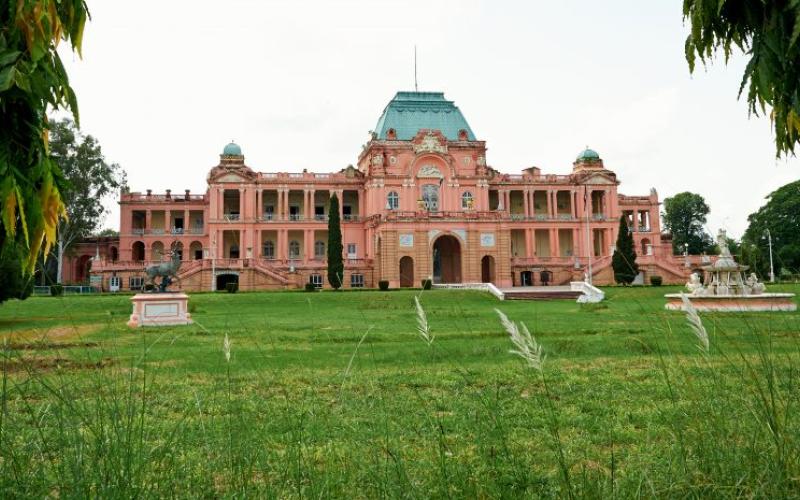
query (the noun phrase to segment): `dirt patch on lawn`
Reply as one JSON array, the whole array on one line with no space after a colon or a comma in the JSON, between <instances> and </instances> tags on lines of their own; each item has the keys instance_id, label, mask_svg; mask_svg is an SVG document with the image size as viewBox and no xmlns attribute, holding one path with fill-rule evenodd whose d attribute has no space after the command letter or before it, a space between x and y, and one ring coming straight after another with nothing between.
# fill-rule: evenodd
<instances>
[{"instance_id":1,"label":"dirt patch on lawn","mask_svg":"<svg viewBox=\"0 0 800 500\"><path fill-rule=\"evenodd\" d=\"M97 361L85 360L78 360L59 357L32 357L7 360L4 366L5 371L9 373L34 372L44 372L58 370L102 369L111 366L115 364L115 360L111 358L105 357Z\"/></svg>"},{"instance_id":2,"label":"dirt patch on lawn","mask_svg":"<svg viewBox=\"0 0 800 500\"><path fill-rule=\"evenodd\" d=\"M11 350L38 350L61 349L80 347L93 347L99 345L95 342L82 341L81 338L96 331L101 327L98 325L72 325L68 326L61 326L45 329L32 329L15 331L0 337L0 349L5 348Z\"/></svg>"}]
</instances>

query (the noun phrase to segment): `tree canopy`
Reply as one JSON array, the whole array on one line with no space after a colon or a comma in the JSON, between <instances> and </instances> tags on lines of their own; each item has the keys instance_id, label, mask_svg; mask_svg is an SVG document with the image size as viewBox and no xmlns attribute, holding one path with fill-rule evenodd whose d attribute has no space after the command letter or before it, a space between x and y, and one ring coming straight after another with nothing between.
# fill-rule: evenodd
<instances>
[{"instance_id":1,"label":"tree canopy","mask_svg":"<svg viewBox=\"0 0 800 500\"><path fill-rule=\"evenodd\" d=\"M683 192L664 199L664 210L662 214L665 229L672 234L673 252L678 254L683 252L686 244L688 244L688 252L692 254L698 254L709 251L714 245L713 239L705 230L707 216L710 210L703 197L699 194L688 192Z\"/></svg>"},{"instance_id":2,"label":"tree canopy","mask_svg":"<svg viewBox=\"0 0 800 500\"><path fill-rule=\"evenodd\" d=\"M691 23L691 30L685 44L685 54L691 73L695 70L698 57L704 65L713 58L716 53L722 52L726 63L735 50L740 50L749 57L739 90L739 97L745 92L750 112L755 115L769 114L774 130L777 156L794 153L796 144L800 138L800 21L800 2L796 0L785 1L769 1L683 0L683 18Z\"/></svg>"},{"instance_id":3,"label":"tree canopy","mask_svg":"<svg viewBox=\"0 0 800 500\"><path fill-rule=\"evenodd\" d=\"M769 268L769 253L767 234L768 229L772 238L774 267L776 275L782 272L789 272L795 274L800 272L800 227L800 181L795 181L778 189L767 196L767 203L748 217L749 225L743 236L742 247L748 249L749 255L748 264L755 267L761 274L766 276Z\"/></svg>"},{"instance_id":4,"label":"tree canopy","mask_svg":"<svg viewBox=\"0 0 800 500\"><path fill-rule=\"evenodd\" d=\"M48 249L56 241L56 229L59 219L66 214L61 195L63 181L57 165L49 157L47 111L60 107L72 113L77 121L78 111L76 96L69 84L68 77L57 50L58 43L65 40L80 55L84 25L89 15L84 0L20 0L15 2L3 2L0 11L0 121L4 129L0 137L0 202L3 206L0 221L0 250L18 244L26 272L32 270L42 244Z\"/></svg>"},{"instance_id":5,"label":"tree canopy","mask_svg":"<svg viewBox=\"0 0 800 500\"><path fill-rule=\"evenodd\" d=\"M99 144L95 138L90 135L83 135L70 119L51 122L50 152L52 158L60 168L64 181L62 196L67 216L59 221L57 231L56 255L58 266L56 277L58 283L61 283L61 265L64 255L77 240L88 237L97 232L106 212L103 201L109 195L125 184L125 172L116 164L110 164L106 162Z\"/></svg>"}]
</instances>

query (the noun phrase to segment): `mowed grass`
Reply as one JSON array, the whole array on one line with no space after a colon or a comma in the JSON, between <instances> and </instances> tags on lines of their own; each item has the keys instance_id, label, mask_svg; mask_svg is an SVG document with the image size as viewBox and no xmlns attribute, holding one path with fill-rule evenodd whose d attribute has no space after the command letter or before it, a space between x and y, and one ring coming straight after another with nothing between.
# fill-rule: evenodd
<instances>
[{"instance_id":1,"label":"mowed grass","mask_svg":"<svg viewBox=\"0 0 800 500\"><path fill-rule=\"evenodd\" d=\"M0 490L2 496L125 497L137 496L373 497L798 497L800 490L800 372L800 313L702 314L712 349L705 354L682 313L664 311L662 294L677 291L675 287L607 288L607 301L585 307L570 301L499 301L485 293L463 291L374 291L191 294L192 326L130 330L125 325L131 310L129 296L34 298L0 305L3 346L0 424ZM527 325L546 353L543 371L536 371L516 355L494 308ZM414 298L418 295L434 338L430 347L418 335ZM230 342L230 362L222 349L226 334ZM800 293L800 286L770 287Z\"/></svg>"}]
</instances>

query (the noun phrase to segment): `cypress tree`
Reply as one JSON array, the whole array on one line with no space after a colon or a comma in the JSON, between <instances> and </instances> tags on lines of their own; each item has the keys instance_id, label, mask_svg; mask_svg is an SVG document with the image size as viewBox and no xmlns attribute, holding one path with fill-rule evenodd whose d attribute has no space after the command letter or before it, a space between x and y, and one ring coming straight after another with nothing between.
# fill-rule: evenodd
<instances>
[{"instance_id":1,"label":"cypress tree","mask_svg":"<svg viewBox=\"0 0 800 500\"><path fill-rule=\"evenodd\" d=\"M328 234L327 257L327 275L330 285L335 289L339 289L342 285L344 266L342 257L343 253L342 237L339 212L339 200L335 193L330 199L328 217Z\"/></svg>"},{"instance_id":2,"label":"cypress tree","mask_svg":"<svg viewBox=\"0 0 800 500\"><path fill-rule=\"evenodd\" d=\"M636 256L632 233L628 226L626 216L621 216L616 247L613 254L612 260L615 282L627 285L631 284L639 273L638 265L636 263Z\"/></svg>"}]
</instances>

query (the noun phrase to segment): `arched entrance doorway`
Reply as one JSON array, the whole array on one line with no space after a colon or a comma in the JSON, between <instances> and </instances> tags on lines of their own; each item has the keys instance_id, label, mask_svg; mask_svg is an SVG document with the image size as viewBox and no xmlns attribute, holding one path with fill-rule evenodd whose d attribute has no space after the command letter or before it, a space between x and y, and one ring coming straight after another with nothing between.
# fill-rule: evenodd
<instances>
[{"instance_id":1,"label":"arched entrance doorway","mask_svg":"<svg viewBox=\"0 0 800 500\"><path fill-rule=\"evenodd\" d=\"M481 260L481 281L484 283L494 283L495 279L495 263L494 258L490 255L485 255Z\"/></svg>"},{"instance_id":2,"label":"arched entrance doorway","mask_svg":"<svg viewBox=\"0 0 800 500\"><path fill-rule=\"evenodd\" d=\"M400 287L414 287L414 275L413 260L410 256L405 256L400 259L400 270L399 268L400 276Z\"/></svg>"},{"instance_id":3,"label":"arched entrance doorway","mask_svg":"<svg viewBox=\"0 0 800 500\"><path fill-rule=\"evenodd\" d=\"M449 235L443 235L436 240L433 246L433 279L435 283L461 283L462 278L461 273L461 256L460 243L456 237Z\"/></svg>"},{"instance_id":4,"label":"arched entrance doorway","mask_svg":"<svg viewBox=\"0 0 800 500\"><path fill-rule=\"evenodd\" d=\"M229 274L219 274L216 278L216 290L225 291L228 283L234 283L239 284L239 276L236 274Z\"/></svg>"}]
</instances>

